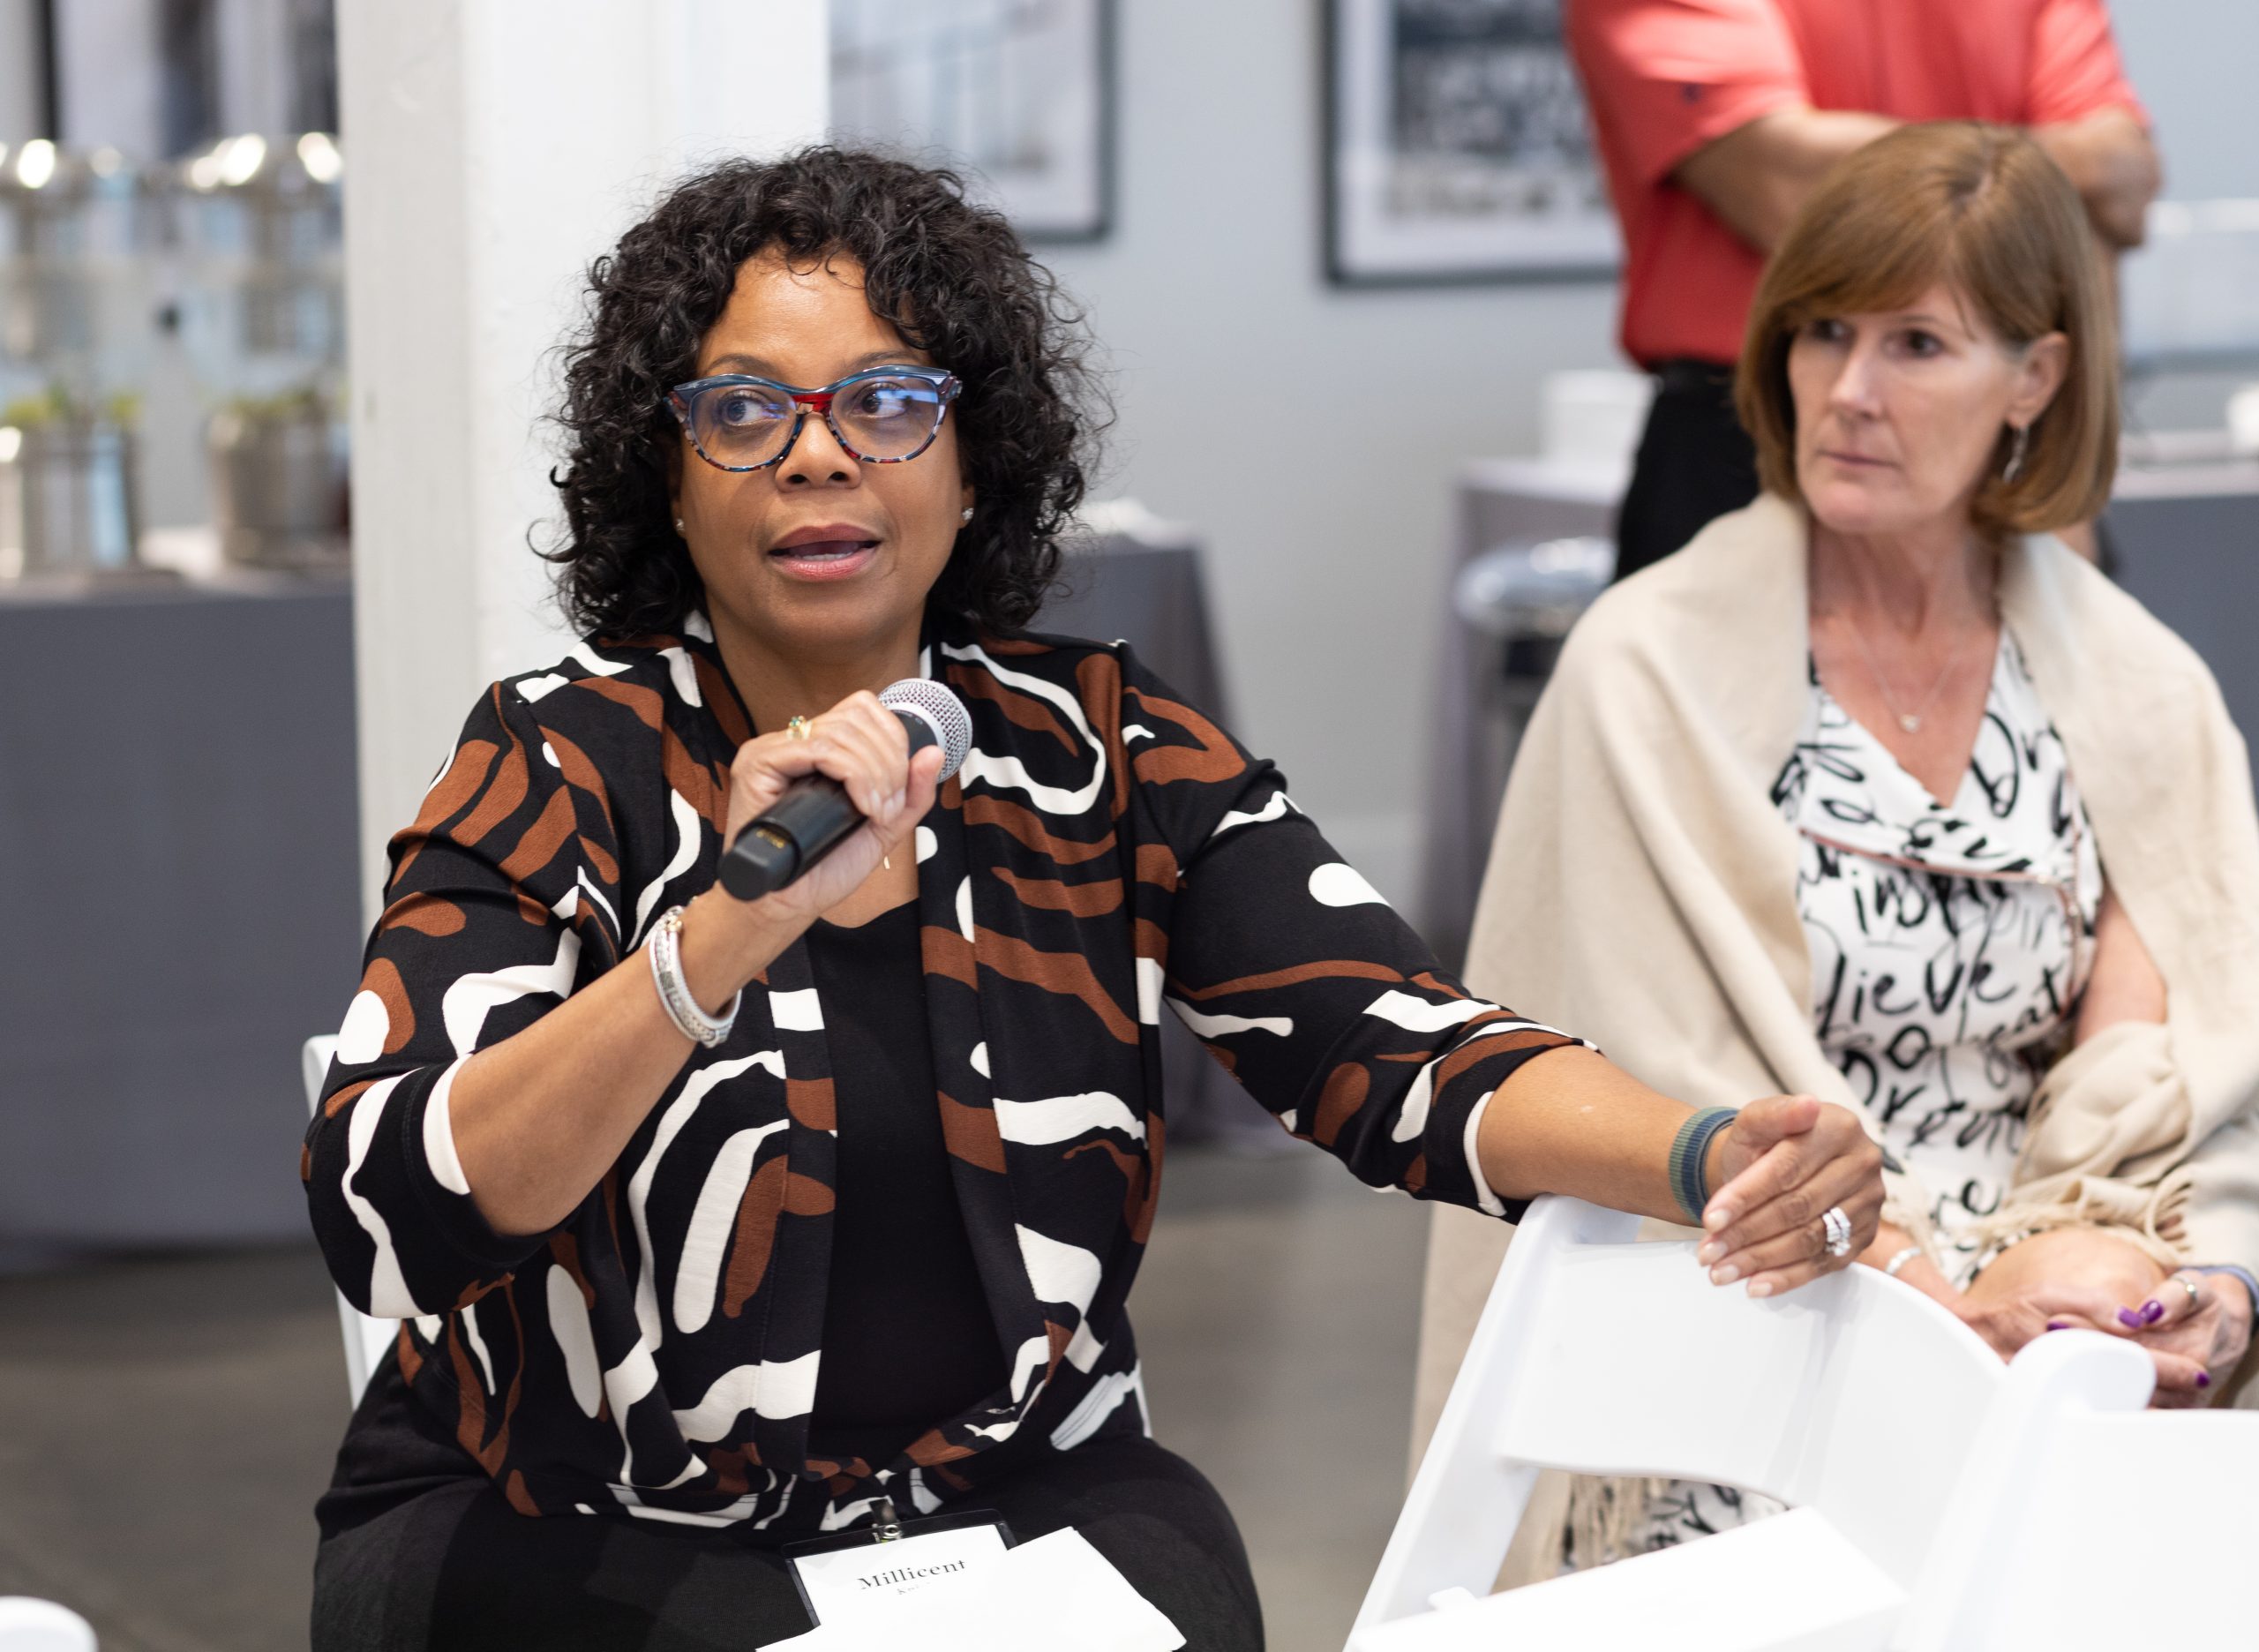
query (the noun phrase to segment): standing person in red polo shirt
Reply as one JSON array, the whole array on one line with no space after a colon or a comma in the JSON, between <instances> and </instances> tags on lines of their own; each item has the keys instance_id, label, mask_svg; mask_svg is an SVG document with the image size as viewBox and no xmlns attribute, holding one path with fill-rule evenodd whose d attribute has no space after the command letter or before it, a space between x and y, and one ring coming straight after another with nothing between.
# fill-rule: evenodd
<instances>
[{"instance_id":1,"label":"standing person in red polo shirt","mask_svg":"<svg viewBox=\"0 0 2259 1652\"><path fill-rule=\"evenodd\" d=\"M1812 191L1838 161L1900 123L1968 117L2027 127L2079 189L2098 240L2112 254L2137 244L2160 176L2144 114L2120 65L2103 0L1565 0L1565 33L1585 86L1628 253L1620 341L1627 355L1657 377L1657 388L1618 523L1618 578L1678 549L1713 518L1746 504L1758 492L1753 448L1732 411L1732 366L1741 352L1745 313L1767 256Z\"/></svg>"}]
</instances>

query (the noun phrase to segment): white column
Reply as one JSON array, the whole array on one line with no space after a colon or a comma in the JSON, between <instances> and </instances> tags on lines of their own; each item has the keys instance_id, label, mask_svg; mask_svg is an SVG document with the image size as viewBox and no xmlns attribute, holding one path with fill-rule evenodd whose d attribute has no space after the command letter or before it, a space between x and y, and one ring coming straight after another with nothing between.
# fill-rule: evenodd
<instances>
[{"instance_id":1,"label":"white column","mask_svg":"<svg viewBox=\"0 0 2259 1652\"><path fill-rule=\"evenodd\" d=\"M571 642L548 601L549 569L528 547L529 529L546 544L556 509L546 474L555 450L540 418L553 407L554 349L578 315L583 273L673 178L698 161L732 153L773 154L822 135L828 107L827 4L815 0L338 0L341 125L347 155L346 212L362 865L367 911L377 912L388 835L408 822L483 685L558 657Z\"/></svg>"},{"instance_id":2,"label":"white column","mask_svg":"<svg viewBox=\"0 0 2259 1652\"><path fill-rule=\"evenodd\" d=\"M12 145L49 134L45 130L37 18L34 0L0 0L0 145Z\"/></svg>"}]
</instances>

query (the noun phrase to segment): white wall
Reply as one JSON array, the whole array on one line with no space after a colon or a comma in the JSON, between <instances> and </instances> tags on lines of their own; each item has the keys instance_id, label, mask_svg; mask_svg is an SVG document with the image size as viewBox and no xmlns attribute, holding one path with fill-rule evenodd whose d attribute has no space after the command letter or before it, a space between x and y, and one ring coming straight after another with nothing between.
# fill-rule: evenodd
<instances>
[{"instance_id":1,"label":"white wall","mask_svg":"<svg viewBox=\"0 0 2259 1652\"><path fill-rule=\"evenodd\" d=\"M1125 0L1120 6L1120 156L1115 234L1097 247L1045 249L1045 259L1086 302L1120 379L1113 468L1099 495L1122 492L1206 533L1236 733L1285 768L1297 797L1343 851L1400 905L1412 896L1432 668L1452 530L1453 473L1466 457L1535 451L1538 380L1553 368L1613 364L1614 287L1602 284L1376 291L1329 289L1321 273L1321 5L1310 0ZM1331 445L1302 444L1257 414L1278 406L1286 372L1334 397Z\"/></svg>"},{"instance_id":2,"label":"white wall","mask_svg":"<svg viewBox=\"0 0 2259 1652\"><path fill-rule=\"evenodd\" d=\"M558 657L570 643L550 604L549 568L528 549L528 532L552 519L552 440L541 419L555 405L552 350L578 316L585 265L635 221L664 183L710 154L770 152L821 134L826 113L826 5L820 0L340 0L341 125L347 135L346 242L351 370L356 667L364 898L375 916L388 834L407 823L483 684Z\"/></svg>"},{"instance_id":3,"label":"white wall","mask_svg":"<svg viewBox=\"0 0 2259 1652\"><path fill-rule=\"evenodd\" d=\"M2259 4L2252 0L2116 0L2111 8L2114 30L2129 74L2151 116L2165 166L2165 194L2173 199L2259 196L2259 124L2255 123L2251 94L2255 76L2259 76Z\"/></svg>"}]
</instances>

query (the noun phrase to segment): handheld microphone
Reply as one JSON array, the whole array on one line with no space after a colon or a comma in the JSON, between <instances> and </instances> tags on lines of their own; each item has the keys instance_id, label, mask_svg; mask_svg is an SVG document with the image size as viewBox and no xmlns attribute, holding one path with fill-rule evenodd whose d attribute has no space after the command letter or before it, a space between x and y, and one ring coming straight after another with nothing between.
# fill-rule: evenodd
<instances>
[{"instance_id":1,"label":"handheld microphone","mask_svg":"<svg viewBox=\"0 0 2259 1652\"><path fill-rule=\"evenodd\" d=\"M791 783L783 794L730 844L722 859L719 879L725 891L741 900L755 900L794 881L852 833L865 820L837 780L812 773ZM912 755L928 746L940 746L944 755L938 779L945 782L962 764L972 745L971 718L960 699L944 685L927 679L904 679L882 690L879 699L904 724Z\"/></svg>"}]
</instances>

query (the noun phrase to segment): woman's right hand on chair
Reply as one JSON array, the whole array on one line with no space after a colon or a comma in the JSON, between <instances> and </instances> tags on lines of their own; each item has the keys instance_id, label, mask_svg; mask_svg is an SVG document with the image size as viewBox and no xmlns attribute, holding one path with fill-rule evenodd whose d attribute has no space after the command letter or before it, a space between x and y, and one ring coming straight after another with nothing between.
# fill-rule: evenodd
<instances>
[{"instance_id":1,"label":"woman's right hand on chair","mask_svg":"<svg viewBox=\"0 0 2259 1652\"><path fill-rule=\"evenodd\" d=\"M1710 1185L1715 1189L1705 1212L1707 1235L1697 1254L1719 1285L1745 1281L1752 1296L1775 1295L1849 1265L1874 1239L1884 1200L1881 1152L1852 1111L1805 1095L1768 1097L1745 1106L1712 1144ZM1850 1243L1841 1255L1831 1254L1826 1242L1825 1214L1839 1208L1850 1222Z\"/></svg>"}]
</instances>

